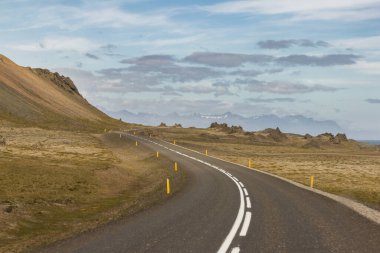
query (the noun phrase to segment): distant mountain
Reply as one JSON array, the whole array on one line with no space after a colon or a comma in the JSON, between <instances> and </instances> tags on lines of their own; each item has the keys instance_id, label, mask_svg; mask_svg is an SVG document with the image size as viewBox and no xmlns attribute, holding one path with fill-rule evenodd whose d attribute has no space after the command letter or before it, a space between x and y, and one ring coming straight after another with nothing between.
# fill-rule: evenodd
<instances>
[{"instance_id":1,"label":"distant mountain","mask_svg":"<svg viewBox=\"0 0 380 253\"><path fill-rule=\"evenodd\" d=\"M36 126L49 128L66 129L104 129L107 125L112 126L118 125L119 121L113 119L108 116L87 102L81 95L71 79L45 69L39 69L19 66L6 57L0 54L0 120L4 120L18 124L29 126Z\"/></svg>"},{"instance_id":2,"label":"distant mountain","mask_svg":"<svg viewBox=\"0 0 380 253\"><path fill-rule=\"evenodd\" d=\"M284 132L304 134L308 133L315 135L325 132L337 133L343 131L341 127L335 122L330 120L320 121L299 115L291 116L279 117L275 115L266 115L251 117L246 117L228 112L220 115L207 115L196 113L185 115L180 115L176 113L165 115L161 115L145 113L133 113L126 110L115 112L108 112L108 114L116 118L121 118L125 121L147 125L156 126L163 122L168 125L172 125L175 123L180 123L185 127L199 127L204 128L209 127L212 122L225 123L232 125L239 125L248 131L256 131L268 128L274 128L279 127Z\"/></svg>"}]
</instances>

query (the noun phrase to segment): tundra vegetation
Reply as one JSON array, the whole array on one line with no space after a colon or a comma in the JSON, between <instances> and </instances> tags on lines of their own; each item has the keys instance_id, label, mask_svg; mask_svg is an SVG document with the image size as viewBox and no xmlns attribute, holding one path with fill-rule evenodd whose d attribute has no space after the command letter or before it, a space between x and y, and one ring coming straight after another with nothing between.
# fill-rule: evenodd
<instances>
[{"instance_id":1,"label":"tundra vegetation","mask_svg":"<svg viewBox=\"0 0 380 253\"><path fill-rule=\"evenodd\" d=\"M173 162L162 156L157 160L154 152L145 148L141 145L136 147L133 141L114 133L97 134L79 133L68 131L49 130L37 128L18 128L1 126L0 135L7 136L7 146L0 146L0 252L18 252L61 239L97 226L106 222L135 212L167 197L165 193L165 181L167 177L171 177L174 193L184 182L185 174L172 172Z\"/></svg>"}]
</instances>

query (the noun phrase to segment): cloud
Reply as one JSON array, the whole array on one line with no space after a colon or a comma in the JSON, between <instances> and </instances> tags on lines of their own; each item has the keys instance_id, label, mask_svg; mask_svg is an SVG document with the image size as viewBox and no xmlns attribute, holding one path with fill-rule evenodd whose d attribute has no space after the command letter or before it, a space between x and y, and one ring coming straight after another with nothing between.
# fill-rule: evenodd
<instances>
[{"instance_id":1,"label":"cloud","mask_svg":"<svg viewBox=\"0 0 380 253\"><path fill-rule=\"evenodd\" d=\"M148 56L137 57L139 58L125 59L120 62L122 63L131 65L125 69L132 72L138 72L146 74L154 75L158 77L163 80L167 80L173 82L200 81L208 78L217 77L223 75L223 72L219 71L206 67L190 66L186 66L177 64L177 60L173 56L167 55L146 55Z\"/></svg>"},{"instance_id":2,"label":"cloud","mask_svg":"<svg viewBox=\"0 0 380 253\"><path fill-rule=\"evenodd\" d=\"M376 99L368 98L370 99L366 99L365 101L372 104L380 104L380 99Z\"/></svg>"},{"instance_id":3,"label":"cloud","mask_svg":"<svg viewBox=\"0 0 380 253\"><path fill-rule=\"evenodd\" d=\"M273 59L273 57L268 55L264 55L242 54L226 53L204 52L196 52L186 57L182 60L185 62L194 63L212 66L217 67L236 67L240 66L245 63L250 63L265 64L271 62Z\"/></svg>"},{"instance_id":4,"label":"cloud","mask_svg":"<svg viewBox=\"0 0 380 253\"><path fill-rule=\"evenodd\" d=\"M341 40L337 40L333 43L341 47L345 48L343 47L354 49L363 49L367 50L376 49L380 49L380 36L371 36L369 37L357 37Z\"/></svg>"},{"instance_id":5,"label":"cloud","mask_svg":"<svg viewBox=\"0 0 380 253\"><path fill-rule=\"evenodd\" d=\"M183 61L188 63L208 65L214 67L220 67L231 68L238 67L246 63L261 65L274 64L278 64L286 66L294 66L298 65L309 66L318 66L322 67L338 65L348 65L356 63L357 59L361 58L360 56L351 54L333 54L318 56L310 56L301 54L299 55L292 55L280 57L276 57L268 55L241 54L227 53L203 52L196 52L182 59ZM259 73L251 72L251 74L257 74ZM244 73L242 70L240 73Z\"/></svg>"},{"instance_id":6,"label":"cloud","mask_svg":"<svg viewBox=\"0 0 380 253\"><path fill-rule=\"evenodd\" d=\"M146 74L142 72L135 72L131 71L127 68L110 68L106 69L103 69L96 72L101 75L101 77L107 80L111 79L112 80L121 80L118 82L122 83L126 92L142 92L157 91L161 91L161 89L153 88L153 86L158 86L164 83L165 79L159 75L152 75Z\"/></svg>"},{"instance_id":7,"label":"cloud","mask_svg":"<svg viewBox=\"0 0 380 253\"><path fill-rule=\"evenodd\" d=\"M176 90L178 91L186 93L205 94L214 94L215 98L224 95L235 95L229 90L230 84L223 82L216 82L216 83L200 85L186 85L179 88Z\"/></svg>"},{"instance_id":8,"label":"cloud","mask_svg":"<svg viewBox=\"0 0 380 253\"><path fill-rule=\"evenodd\" d=\"M277 58L276 61L277 63L288 66L317 66L324 67L338 65L351 65L356 63L360 56L351 54L331 54L329 55L318 56L298 55L291 55Z\"/></svg>"},{"instance_id":9,"label":"cloud","mask_svg":"<svg viewBox=\"0 0 380 253\"><path fill-rule=\"evenodd\" d=\"M97 60L101 59L99 57L93 54L87 53L86 52L85 56L91 59Z\"/></svg>"},{"instance_id":10,"label":"cloud","mask_svg":"<svg viewBox=\"0 0 380 253\"><path fill-rule=\"evenodd\" d=\"M154 77L145 75L141 75L141 73L132 73L120 74L119 70L113 71L110 69L99 71L95 74L89 71L80 70L76 69L62 68L57 70L58 72L71 77L74 82L78 87L81 92L84 91L91 98L101 94L106 94L111 97L137 92L168 92L175 90L169 86L160 86L161 82Z\"/></svg>"},{"instance_id":11,"label":"cloud","mask_svg":"<svg viewBox=\"0 0 380 253\"><path fill-rule=\"evenodd\" d=\"M230 75L234 75L248 77L253 77L265 74L273 74L278 73L283 71L283 69L279 68L275 68L275 69L257 70L251 69L253 70L237 70L229 72L227 73Z\"/></svg>"},{"instance_id":12,"label":"cloud","mask_svg":"<svg viewBox=\"0 0 380 253\"><path fill-rule=\"evenodd\" d=\"M203 39L203 35L202 34L198 34L193 36L178 37L178 35L175 36L177 37L171 38L159 39L141 40L137 40L126 43L127 46L147 46L156 47L175 46L180 45L193 44Z\"/></svg>"},{"instance_id":13,"label":"cloud","mask_svg":"<svg viewBox=\"0 0 380 253\"><path fill-rule=\"evenodd\" d=\"M241 86L243 85L247 91L254 92L262 92L280 94L298 94L314 92L318 91L329 92L335 91L338 89L317 84L310 86L298 83L287 82L277 81L271 81L269 82L252 79L238 79L233 83L236 85Z\"/></svg>"},{"instance_id":14,"label":"cloud","mask_svg":"<svg viewBox=\"0 0 380 253\"><path fill-rule=\"evenodd\" d=\"M148 103L148 101L143 99L131 99L124 101L122 106L127 109L131 111L144 112L164 114L171 113L185 113L204 112L206 111L211 114L218 114L230 111L233 106L230 102L214 99L186 99L182 98L158 99L150 99Z\"/></svg>"},{"instance_id":15,"label":"cloud","mask_svg":"<svg viewBox=\"0 0 380 253\"><path fill-rule=\"evenodd\" d=\"M110 43L105 45L104 45L100 47L102 49L106 51L111 52L116 49L119 48L115 45Z\"/></svg>"},{"instance_id":16,"label":"cloud","mask_svg":"<svg viewBox=\"0 0 380 253\"><path fill-rule=\"evenodd\" d=\"M256 103L267 103L284 102L295 102L296 100L297 99L287 97L283 98L263 98L257 97L255 98L251 98L247 99L248 101Z\"/></svg>"},{"instance_id":17,"label":"cloud","mask_svg":"<svg viewBox=\"0 0 380 253\"><path fill-rule=\"evenodd\" d=\"M31 22L33 27L41 27L52 26L67 30L76 30L88 27L102 27L121 28L131 26L135 26L139 27L144 26L152 27L163 26L168 26L170 23L166 15L151 13L134 13L127 11L113 3L103 4L94 3L92 4L82 4L78 6L60 5L53 5L36 9L36 14Z\"/></svg>"},{"instance_id":18,"label":"cloud","mask_svg":"<svg viewBox=\"0 0 380 253\"><path fill-rule=\"evenodd\" d=\"M82 22L83 24L94 25L102 25L114 27L121 27L130 25L139 26L156 26L167 25L168 23L167 17L163 15L159 15L150 13L149 15L139 14L124 11L118 8L97 8L95 9L88 9L86 10L80 9L82 15L78 17ZM72 13L75 15L77 10Z\"/></svg>"},{"instance_id":19,"label":"cloud","mask_svg":"<svg viewBox=\"0 0 380 253\"><path fill-rule=\"evenodd\" d=\"M156 66L162 64L171 64L176 61L173 56L169 55L145 55L147 56L143 56L135 58L121 60L120 63L126 64L145 65Z\"/></svg>"},{"instance_id":20,"label":"cloud","mask_svg":"<svg viewBox=\"0 0 380 253\"><path fill-rule=\"evenodd\" d=\"M283 0L279 1L275 0L267 0L263 1L228 1L200 8L212 13L227 14L247 13L254 15L276 15L285 14L292 15L292 20L296 21L309 20L339 20L350 21L380 18L379 4L378 0L358 0L354 1L338 0L333 1L327 0L319 0L311 2L300 0Z\"/></svg>"},{"instance_id":21,"label":"cloud","mask_svg":"<svg viewBox=\"0 0 380 253\"><path fill-rule=\"evenodd\" d=\"M261 48L268 49L278 49L289 48L293 46L308 47L328 47L329 45L330 44L324 41L313 41L304 39L302 40L272 40L260 41L256 44Z\"/></svg>"},{"instance_id":22,"label":"cloud","mask_svg":"<svg viewBox=\"0 0 380 253\"><path fill-rule=\"evenodd\" d=\"M263 71L255 70L237 70L235 71L229 72L230 75L235 75L249 77L253 77L263 74Z\"/></svg>"},{"instance_id":23,"label":"cloud","mask_svg":"<svg viewBox=\"0 0 380 253\"><path fill-rule=\"evenodd\" d=\"M108 80L119 80L119 83L123 85L123 90L126 92L158 92L164 95L179 95L182 93L207 94L213 94L214 96L229 95L234 95L229 89L230 85L219 82L213 83L203 83L189 84L190 81L200 81L201 75L198 73L188 76L188 73L184 74L182 72L171 75L167 73L158 73L152 74L139 71L135 72L128 69L130 68L117 68L115 69L104 69L97 72L97 73L101 74L101 78Z\"/></svg>"},{"instance_id":24,"label":"cloud","mask_svg":"<svg viewBox=\"0 0 380 253\"><path fill-rule=\"evenodd\" d=\"M376 61L372 62L368 61L358 61L355 65L349 66L349 69L354 70L360 72L364 74L374 75L379 76L380 74L380 61Z\"/></svg>"},{"instance_id":25,"label":"cloud","mask_svg":"<svg viewBox=\"0 0 380 253\"><path fill-rule=\"evenodd\" d=\"M50 51L75 51L84 52L90 50L95 49L99 47L99 45L85 38L79 37L48 37L50 38L45 38L41 41L37 43L22 44L10 46L12 48L25 51L45 51L43 50Z\"/></svg>"}]
</instances>

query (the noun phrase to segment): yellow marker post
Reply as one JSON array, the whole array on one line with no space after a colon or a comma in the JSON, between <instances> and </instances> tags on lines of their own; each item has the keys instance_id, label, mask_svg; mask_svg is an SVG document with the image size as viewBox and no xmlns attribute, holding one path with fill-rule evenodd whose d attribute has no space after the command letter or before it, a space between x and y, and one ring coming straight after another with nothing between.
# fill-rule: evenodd
<instances>
[{"instance_id":1,"label":"yellow marker post","mask_svg":"<svg viewBox=\"0 0 380 253\"><path fill-rule=\"evenodd\" d=\"M138 142L136 140L135 145L136 146L138 146Z\"/></svg>"},{"instance_id":2,"label":"yellow marker post","mask_svg":"<svg viewBox=\"0 0 380 253\"><path fill-rule=\"evenodd\" d=\"M177 172L178 170L178 165L176 161L174 164L174 171Z\"/></svg>"},{"instance_id":3,"label":"yellow marker post","mask_svg":"<svg viewBox=\"0 0 380 253\"><path fill-rule=\"evenodd\" d=\"M156 158L159 158L159 152L157 150L156 154Z\"/></svg>"},{"instance_id":4,"label":"yellow marker post","mask_svg":"<svg viewBox=\"0 0 380 253\"><path fill-rule=\"evenodd\" d=\"M122 138L122 135L120 133L120 138Z\"/></svg>"},{"instance_id":5,"label":"yellow marker post","mask_svg":"<svg viewBox=\"0 0 380 253\"><path fill-rule=\"evenodd\" d=\"M136 135L136 134L135 130L133 134Z\"/></svg>"},{"instance_id":6,"label":"yellow marker post","mask_svg":"<svg viewBox=\"0 0 380 253\"><path fill-rule=\"evenodd\" d=\"M170 194L170 183L169 178L167 178L166 183L166 193L169 194Z\"/></svg>"},{"instance_id":7,"label":"yellow marker post","mask_svg":"<svg viewBox=\"0 0 380 253\"><path fill-rule=\"evenodd\" d=\"M250 158L248 161L248 167L251 168L252 168L252 162Z\"/></svg>"},{"instance_id":8,"label":"yellow marker post","mask_svg":"<svg viewBox=\"0 0 380 253\"><path fill-rule=\"evenodd\" d=\"M208 156L208 150L206 148L205 153L205 155Z\"/></svg>"},{"instance_id":9,"label":"yellow marker post","mask_svg":"<svg viewBox=\"0 0 380 253\"><path fill-rule=\"evenodd\" d=\"M176 140L173 140L173 144L176 145Z\"/></svg>"},{"instance_id":10,"label":"yellow marker post","mask_svg":"<svg viewBox=\"0 0 380 253\"><path fill-rule=\"evenodd\" d=\"M310 179L310 187L313 188L314 184L314 176L311 176Z\"/></svg>"}]
</instances>

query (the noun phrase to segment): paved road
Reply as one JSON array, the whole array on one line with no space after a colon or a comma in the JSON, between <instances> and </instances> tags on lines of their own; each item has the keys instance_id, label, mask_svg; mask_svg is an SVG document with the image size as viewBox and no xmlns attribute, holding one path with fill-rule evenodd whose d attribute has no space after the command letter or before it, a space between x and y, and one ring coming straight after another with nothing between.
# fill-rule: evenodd
<instances>
[{"instance_id":1,"label":"paved road","mask_svg":"<svg viewBox=\"0 0 380 253\"><path fill-rule=\"evenodd\" d=\"M198 252L319 252L380 252L380 226L370 221L344 206L323 196L299 188L293 185L273 177L210 157L170 144L157 140L128 135L128 138L135 139L177 162L188 174L189 182L184 189L167 201L135 215L104 226L96 230L53 245L43 250L43 252Z\"/></svg>"}]
</instances>

